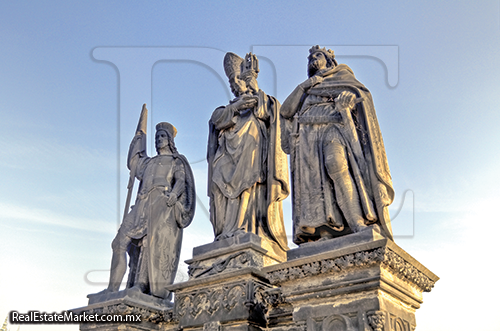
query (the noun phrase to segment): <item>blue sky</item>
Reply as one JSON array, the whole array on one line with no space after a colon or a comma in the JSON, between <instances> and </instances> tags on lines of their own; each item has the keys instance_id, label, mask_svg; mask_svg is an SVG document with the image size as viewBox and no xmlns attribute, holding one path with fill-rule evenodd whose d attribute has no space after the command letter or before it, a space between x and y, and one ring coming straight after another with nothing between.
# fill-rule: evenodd
<instances>
[{"instance_id":1,"label":"blue sky","mask_svg":"<svg viewBox=\"0 0 500 331\"><path fill-rule=\"evenodd\" d=\"M495 284L496 233L500 230L498 210L500 181L498 145L500 141L498 98L500 83L500 1L464 2L448 1L376 2L286 1L202 2L152 1L141 4L130 1L66 1L26 2L0 2L0 198L1 262L0 293L0 319L11 310L59 311L86 305L86 295L105 288L111 256L111 244L122 213L127 179L124 157L143 103L148 103L151 133L154 123L168 120L178 128L177 147L192 162L201 203L192 225L186 230L181 259L190 259L192 247L213 241L211 225L201 205L206 204L206 164L204 160L208 130L207 123L213 109L228 102L230 96L225 77L220 77L224 52L231 51L241 55L253 50L260 59L259 87L282 102L293 88L306 78L307 49L313 45L331 46L341 63L346 63L372 92L397 195L391 210L395 227L395 242L441 278L432 292L424 295L424 303L417 313L417 323L420 330L495 330L497 322L484 316L495 316L494 298L500 294ZM149 67L150 80L143 81L148 55L160 49L180 52L182 58L158 61ZM121 65L98 60L97 51L120 49ZM46 326L22 325L21 330L78 330L78 325ZM367 55L363 47L397 56L395 61ZM285 203L285 223L291 236L290 202ZM191 60L218 61L219 68Z\"/></svg>"}]
</instances>

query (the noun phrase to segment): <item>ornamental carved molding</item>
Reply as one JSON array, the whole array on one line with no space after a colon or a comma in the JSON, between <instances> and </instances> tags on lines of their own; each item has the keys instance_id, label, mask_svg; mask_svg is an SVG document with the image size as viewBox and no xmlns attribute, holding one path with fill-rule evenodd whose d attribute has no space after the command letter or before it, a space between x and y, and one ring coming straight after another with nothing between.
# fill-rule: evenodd
<instances>
[{"instance_id":1,"label":"ornamental carved molding","mask_svg":"<svg viewBox=\"0 0 500 331\"><path fill-rule=\"evenodd\" d=\"M385 319L385 314L382 310L378 310L376 311L372 311L367 313L368 324L369 324L373 331L384 331Z\"/></svg>"},{"instance_id":2,"label":"ornamental carved molding","mask_svg":"<svg viewBox=\"0 0 500 331\"><path fill-rule=\"evenodd\" d=\"M281 292L275 289L271 289L263 287L264 286L260 286L255 288L255 302L261 305L264 313L267 313L270 309L278 307L281 304L286 302Z\"/></svg>"},{"instance_id":3,"label":"ornamental carved molding","mask_svg":"<svg viewBox=\"0 0 500 331\"><path fill-rule=\"evenodd\" d=\"M141 322L150 322L155 324L164 323L168 323L177 322L176 316L174 314L173 309L161 310L152 309L139 307L124 303L117 303L119 304L107 305L102 307L90 309L85 311L87 314L108 315L141 315Z\"/></svg>"},{"instance_id":4,"label":"ornamental carved molding","mask_svg":"<svg viewBox=\"0 0 500 331\"><path fill-rule=\"evenodd\" d=\"M430 279L424 274L405 260L400 256L391 250L386 248L386 255L384 260L384 264L397 273L416 285L425 292L430 292L434 286L435 282Z\"/></svg>"},{"instance_id":5,"label":"ornamental carved molding","mask_svg":"<svg viewBox=\"0 0 500 331\"><path fill-rule=\"evenodd\" d=\"M184 295L179 295L176 301L176 313L181 317L188 316L196 318L203 312L213 315L220 311L230 311L239 304L244 304L247 296L247 284L243 282L243 283L229 285L221 288L205 289L200 290Z\"/></svg>"},{"instance_id":6,"label":"ornamental carved molding","mask_svg":"<svg viewBox=\"0 0 500 331\"><path fill-rule=\"evenodd\" d=\"M267 277L273 286L284 282L303 278L320 274L334 273L378 263L387 266L392 272L401 276L408 281L416 285L423 291L430 292L436 282L432 280L393 251L386 247L380 247L380 248L358 252L334 258L311 262L296 266L269 272Z\"/></svg>"},{"instance_id":7,"label":"ornamental carved molding","mask_svg":"<svg viewBox=\"0 0 500 331\"><path fill-rule=\"evenodd\" d=\"M220 322L216 321L212 321L212 322L205 323L203 327L203 331L219 331L221 330L221 326Z\"/></svg>"},{"instance_id":8,"label":"ornamental carved molding","mask_svg":"<svg viewBox=\"0 0 500 331\"><path fill-rule=\"evenodd\" d=\"M227 270L231 270L240 269L251 265L255 265L252 257L250 253L246 252L238 252L221 259L217 260L209 266L204 266L200 265L200 261L197 261L188 266L188 275L192 278L196 278L218 274L223 272Z\"/></svg>"},{"instance_id":9,"label":"ornamental carved molding","mask_svg":"<svg viewBox=\"0 0 500 331\"><path fill-rule=\"evenodd\" d=\"M268 273L268 278L272 285L279 284L288 281L303 278L320 274L332 273L353 268L357 266L361 266L383 262L385 254L385 248L379 248L377 249L349 254L340 257L329 259L325 259L308 263L301 265L274 271Z\"/></svg>"}]
</instances>

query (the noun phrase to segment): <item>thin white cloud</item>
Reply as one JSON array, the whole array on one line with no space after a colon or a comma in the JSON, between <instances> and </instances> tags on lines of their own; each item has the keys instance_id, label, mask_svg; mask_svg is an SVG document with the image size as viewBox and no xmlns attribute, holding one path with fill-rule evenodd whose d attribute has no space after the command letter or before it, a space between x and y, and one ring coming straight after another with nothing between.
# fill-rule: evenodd
<instances>
[{"instance_id":1,"label":"thin white cloud","mask_svg":"<svg viewBox=\"0 0 500 331\"><path fill-rule=\"evenodd\" d=\"M90 148L86 145L76 145L60 139L55 139L42 136L31 136L24 135L13 139L0 139L0 167L23 170L26 169L32 169L35 164L37 169L55 170L88 171L95 167L100 169L100 171L112 171L116 170L116 151L111 152L101 149Z\"/></svg>"},{"instance_id":2,"label":"thin white cloud","mask_svg":"<svg viewBox=\"0 0 500 331\"><path fill-rule=\"evenodd\" d=\"M116 232L116 228L114 224L106 220L92 219L65 215L45 209L35 208L0 202L0 218L3 223L11 223L20 220L28 222L48 225L59 226L70 229L82 230L107 234Z\"/></svg>"}]
</instances>

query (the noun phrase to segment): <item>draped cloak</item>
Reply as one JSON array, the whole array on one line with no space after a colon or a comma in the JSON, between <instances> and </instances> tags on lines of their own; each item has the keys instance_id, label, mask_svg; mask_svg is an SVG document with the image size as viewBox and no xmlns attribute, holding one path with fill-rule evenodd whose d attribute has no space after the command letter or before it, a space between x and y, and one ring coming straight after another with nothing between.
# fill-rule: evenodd
<instances>
[{"instance_id":1,"label":"draped cloak","mask_svg":"<svg viewBox=\"0 0 500 331\"><path fill-rule=\"evenodd\" d=\"M391 204L394 198L394 192L385 150L371 95L368 89L356 79L351 69L347 65L341 64L333 68L327 68L316 74L323 76L324 80L305 92L298 86L284 103L281 109L283 138L282 148L290 157L292 176L292 191L294 230L294 242L298 244L304 241L304 237L311 235L311 229L327 226L336 230L342 229L345 221L335 197L334 184L329 177L324 165L325 156L323 148L325 142L335 140L345 146L349 171L357 189L366 224L376 223L380 225L386 236L392 239L392 232L387 206ZM356 98L362 99L347 116L339 114L339 110L335 107L334 100L342 91L349 91L355 94Z\"/></svg>"},{"instance_id":2,"label":"draped cloak","mask_svg":"<svg viewBox=\"0 0 500 331\"><path fill-rule=\"evenodd\" d=\"M254 108L237 111L231 103L215 110L209 123L209 137L207 159L209 168L208 183L208 195L210 199L210 217L217 240L231 237L243 232L250 232L267 237L279 244L282 249L288 250L287 240L283 221L282 202L289 194L287 157L281 149L279 115L280 104L274 97L268 96L261 90L257 93L258 103Z\"/></svg>"}]
</instances>

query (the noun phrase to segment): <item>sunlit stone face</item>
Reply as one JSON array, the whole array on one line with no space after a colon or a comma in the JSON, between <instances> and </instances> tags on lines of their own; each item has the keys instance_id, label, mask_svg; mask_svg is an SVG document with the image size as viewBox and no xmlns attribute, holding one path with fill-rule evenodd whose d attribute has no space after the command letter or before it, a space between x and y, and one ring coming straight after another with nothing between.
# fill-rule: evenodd
<instances>
[{"instance_id":1,"label":"sunlit stone face","mask_svg":"<svg viewBox=\"0 0 500 331\"><path fill-rule=\"evenodd\" d=\"M157 150L162 149L166 147L168 147L168 136L166 132L162 130L159 131L158 130L155 136L155 145Z\"/></svg>"},{"instance_id":2,"label":"sunlit stone face","mask_svg":"<svg viewBox=\"0 0 500 331\"><path fill-rule=\"evenodd\" d=\"M314 74L317 71L326 68L327 64L327 60L323 52L315 52L310 55L308 59L309 59L308 67L310 72Z\"/></svg>"}]
</instances>

